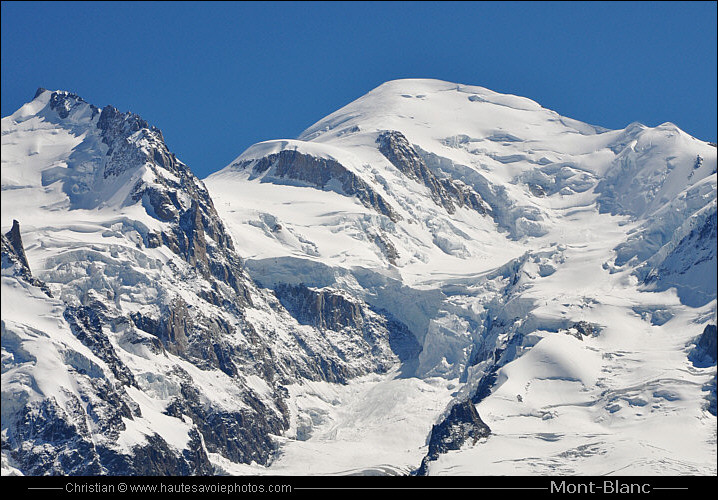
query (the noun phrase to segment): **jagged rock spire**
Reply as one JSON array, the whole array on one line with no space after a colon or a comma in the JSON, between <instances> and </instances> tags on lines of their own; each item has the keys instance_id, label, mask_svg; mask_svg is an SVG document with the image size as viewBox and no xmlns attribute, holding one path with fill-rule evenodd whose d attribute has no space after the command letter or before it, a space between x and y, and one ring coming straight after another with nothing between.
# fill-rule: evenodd
<instances>
[{"instance_id":1,"label":"jagged rock spire","mask_svg":"<svg viewBox=\"0 0 718 500\"><path fill-rule=\"evenodd\" d=\"M4 235L8 241L13 252L23 267L29 269L29 265L24 250L23 244L20 233L20 226L18 220L13 220L13 224L11 230Z\"/></svg>"}]
</instances>

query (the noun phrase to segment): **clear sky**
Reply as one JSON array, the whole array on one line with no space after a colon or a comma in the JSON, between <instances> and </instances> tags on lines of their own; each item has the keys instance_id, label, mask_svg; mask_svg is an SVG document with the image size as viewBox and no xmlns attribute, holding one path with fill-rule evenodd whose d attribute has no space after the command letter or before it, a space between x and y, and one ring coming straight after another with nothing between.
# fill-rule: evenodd
<instances>
[{"instance_id":1,"label":"clear sky","mask_svg":"<svg viewBox=\"0 0 718 500\"><path fill-rule=\"evenodd\" d=\"M524 2L353 2L345 3L197 2L1 2L1 116L7 116L32 98L37 87L71 90L97 106L114 105L122 111L132 110L162 130L169 147L201 177L225 166L251 144L263 140L294 137L321 118L389 80L400 78L435 78L528 97L566 116L610 128L622 128L634 120L653 126L669 121L702 140L716 141L717 75L716 2L640 2L636 3Z\"/></svg>"}]
</instances>

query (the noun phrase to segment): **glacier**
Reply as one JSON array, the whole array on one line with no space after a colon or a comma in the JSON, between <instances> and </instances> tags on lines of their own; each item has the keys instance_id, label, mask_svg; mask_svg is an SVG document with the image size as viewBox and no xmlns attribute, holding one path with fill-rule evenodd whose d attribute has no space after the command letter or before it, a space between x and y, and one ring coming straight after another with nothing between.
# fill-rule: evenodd
<instances>
[{"instance_id":1,"label":"glacier","mask_svg":"<svg viewBox=\"0 0 718 500\"><path fill-rule=\"evenodd\" d=\"M153 474L590 475L716 474L715 351L716 297L716 148L667 123L652 128L635 122L618 131L565 118L529 99L439 80L416 79L389 81L309 127L296 138L255 143L224 168L201 181L166 146L161 131L134 114L96 107L71 92L39 89L34 99L2 121L2 474Z\"/></svg>"}]
</instances>

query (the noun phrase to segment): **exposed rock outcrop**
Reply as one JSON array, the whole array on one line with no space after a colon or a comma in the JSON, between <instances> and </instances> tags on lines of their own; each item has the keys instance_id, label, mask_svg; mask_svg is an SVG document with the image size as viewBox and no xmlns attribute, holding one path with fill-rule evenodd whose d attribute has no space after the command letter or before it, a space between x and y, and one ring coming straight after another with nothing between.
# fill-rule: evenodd
<instances>
[{"instance_id":1,"label":"exposed rock outcrop","mask_svg":"<svg viewBox=\"0 0 718 500\"><path fill-rule=\"evenodd\" d=\"M295 150L283 150L277 153L266 156L258 160L249 160L233 166L239 169L245 168L251 165L253 174L258 175L267 172L264 179L284 179L302 182L320 189L334 190L348 196L354 196L366 207L386 216L392 221L397 222L402 218L383 197L379 194L367 183L336 160L317 157L299 152Z\"/></svg>"},{"instance_id":2,"label":"exposed rock outcrop","mask_svg":"<svg viewBox=\"0 0 718 500\"><path fill-rule=\"evenodd\" d=\"M467 442L474 444L480 439L489 436L491 432L490 428L483 421L476 410L474 403L468 400L454 404L446 417L440 423L433 426L429 439L429 450L416 474L421 475L427 475L429 462L437 459L439 455L451 450L458 450Z\"/></svg>"},{"instance_id":3,"label":"exposed rock outcrop","mask_svg":"<svg viewBox=\"0 0 718 500\"><path fill-rule=\"evenodd\" d=\"M690 356L691 360L695 363L707 365L715 364L718 356L718 337L716 325L707 324L700 336L695 340L695 346L691 352Z\"/></svg>"},{"instance_id":4,"label":"exposed rock outcrop","mask_svg":"<svg viewBox=\"0 0 718 500\"><path fill-rule=\"evenodd\" d=\"M344 383L356 376L389 370L400 362L416 358L422 348L407 327L387 314L335 291L299 287L280 291L278 301L270 292L257 288L247 273L203 183L168 150L160 131L133 113L121 113L110 105L100 110L69 92L52 92L42 117L50 124L84 139L70 151L66 167L42 170L42 185L60 183L69 200L68 210L92 209L109 215L99 226L105 239L94 245L77 244L44 260L43 277L59 292L59 300L40 305L59 311L58 330L47 337L50 358L65 368L72 389L61 397L33 389L33 370L44 370L22 346L34 338L21 322L3 324L3 370L14 370L12 419L3 419L3 459L10 459L18 470L31 474L211 474L208 453L216 453L234 462L268 464L276 451L273 439L289 427L286 384L305 379ZM371 186L338 162L285 151L254 164L255 173L271 169L272 176L340 191L396 222L401 218ZM32 277L17 223L2 239L3 276L14 276L49 291L44 283ZM163 413L181 429L171 435L140 431L149 425L139 403L143 398L168 400ZM386 235L375 234L376 245L394 263L399 254ZM213 400L204 393L203 378L221 381L219 395ZM132 360L156 360L157 369L139 370ZM68 347L67 338L73 337L89 350ZM270 321L252 319L255 314L270 315ZM142 206L144 215L124 208ZM15 369L22 366L30 370L26 376ZM170 252L147 252L163 246Z\"/></svg>"},{"instance_id":5,"label":"exposed rock outcrop","mask_svg":"<svg viewBox=\"0 0 718 500\"><path fill-rule=\"evenodd\" d=\"M696 367L704 367L715 366L718 358L718 330L714 324L707 324L700 336L695 340L693 349L690 351L689 358ZM707 392L705 408L708 412L715 416L717 412L718 375L714 375L712 379L703 386L703 391Z\"/></svg>"},{"instance_id":6,"label":"exposed rock outcrop","mask_svg":"<svg viewBox=\"0 0 718 500\"><path fill-rule=\"evenodd\" d=\"M7 241L3 240L4 246L4 250L16 258L17 262L22 266L23 270L27 270L28 274L30 270L20 233L19 223L17 220L13 220L13 224L10 231L4 235Z\"/></svg>"},{"instance_id":7,"label":"exposed rock outcrop","mask_svg":"<svg viewBox=\"0 0 718 500\"><path fill-rule=\"evenodd\" d=\"M52 293L44 282L34 277L31 272L25 253L20 231L20 226L18 220L13 220L13 224L11 229L8 233L1 235L2 245L1 255L3 272L7 272L19 277L30 284L39 287L47 296L52 297Z\"/></svg>"},{"instance_id":8,"label":"exposed rock outcrop","mask_svg":"<svg viewBox=\"0 0 718 500\"><path fill-rule=\"evenodd\" d=\"M145 476L177 476L210 475L214 474L214 468L210 462L199 432L192 428L187 448L180 453L176 452L166 441L156 434L147 436L145 444L133 446L130 454L120 453L113 449L100 447L98 451L100 459L107 474L112 475Z\"/></svg>"},{"instance_id":9,"label":"exposed rock outcrop","mask_svg":"<svg viewBox=\"0 0 718 500\"><path fill-rule=\"evenodd\" d=\"M714 205L703 217L694 219L700 222L686 235L678 241L667 241L663 250L671 250L664 255L659 252L657 256L647 262L637 270L638 276L653 289L661 291L675 286L681 302L694 307L701 306L716 298L716 240L718 236L718 211ZM697 288L696 282L704 285Z\"/></svg>"},{"instance_id":10,"label":"exposed rock outcrop","mask_svg":"<svg viewBox=\"0 0 718 500\"><path fill-rule=\"evenodd\" d=\"M317 380L343 381L357 373L341 373L341 364L314 367L313 352L298 345L290 360L275 350L276 332L258 332L245 317L245 310L253 306L252 295L263 296L243 269L242 263L203 183L166 148L161 132L133 113L122 113L109 106L100 111L74 94L54 91L44 112L49 122L86 138L71 152L67 169L42 171L45 186L60 180L70 201L69 208L101 208L109 202L120 208L137 204L161 224L150 231L143 220L115 219L106 223L106 236L118 237L123 244L97 245L91 249L79 247L47 260L43 274L60 290L60 300L47 305L62 311L58 328L77 338L95 357L91 360L52 337L46 338L61 366L64 362L75 391L58 401L33 392L31 376L14 379L15 410L3 415L3 458L10 457L18 469L27 474L211 474L207 449L239 462L269 463L274 451L271 435L279 435L288 425L287 393L278 385L302 374ZM170 444L158 433L129 448L116 442L127 429L125 421L145 418L130 395L140 391L170 399L165 414L186 423L188 417L193 420L186 445ZM242 410L231 410L206 399L196 378L169 361L176 369L159 368L151 373L132 371L124 361L125 351L145 358L178 356L206 373L217 369L227 377L224 387ZM45 284L31 276L17 221L2 239L3 276L14 276L49 291ZM3 370L33 366L33 358L23 350L25 327L3 322ZM161 265L144 250L165 246L177 257ZM266 388L259 395L246 382L246 377L258 377ZM26 394L33 394L33 401L22 406ZM123 200L114 194L119 192L130 192ZM123 301L139 305L126 310Z\"/></svg>"},{"instance_id":11,"label":"exposed rock outcrop","mask_svg":"<svg viewBox=\"0 0 718 500\"><path fill-rule=\"evenodd\" d=\"M187 382L182 384L180 395L167 406L166 414L179 418L189 417L199 430L207 450L212 453L219 453L230 460L240 463L249 463L253 462L265 464L271 460L276 446L270 435L288 426L288 411L284 407L284 415L277 416L276 412L269 409L257 398L249 394L243 401L247 408L243 410L232 411L213 408L203 403L200 388L193 385L187 376Z\"/></svg>"},{"instance_id":12,"label":"exposed rock outcrop","mask_svg":"<svg viewBox=\"0 0 718 500\"><path fill-rule=\"evenodd\" d=\"M371 360L372 371L384 372L398 361L404 362L414 358L421 352L421 346L407 326L394 318L388 312L373 309L369 305L349 296L345 293L331 289L315 289L300 285L279 284L275 289L275 293L284 307L296 318L299 323L311 325L323 330L330 330L344 333L333 346L341 357L346 357L348 352L354 351L365 352Z\"/></svg>"},{"instance_id":13,"label":"exposed rock outcrop","mask_svg":"<svg viewBox=\"0 0 718 500\"><path fill-rule=\"evenodd\" d=\"M585 321L579 321L572 324L568 329L564 331L567 334L573 336L579 340L583 340L583 336L593 336L597 334L598 330L597 326Z\"/></svg>"},{"instance_id":14,"label":"exposed rock outcrop","mask_svg":"<svg viewBox=\"0 0 718 500\"><path fill-rule=\"evenodd\" d=\"M132 373L119 358L114 348L104 332L102 326L106 321L102 314L104 307L101 303L96 303L91 306L81 306L77 307L69 306L65 309L64 317L70 326L73 334L99 358L108 365L117 379L126 385L137 386Z\"/></svg>"},{"instance_id":15,"label":"exposed rock outcrop","mask_svg":"<svg viewBox=\"0 0 718 500\"><path fill-rule=\"evenodd\" d=\"M384 131L376 139L380 152L398 169L406 176L424 185L429 189L432 199L437 205L442 206L451 214L455 213L457 207L462 207L466 206L482 214L486 214L488 207L477 193L469 186L460 181L448 178L438 178L427 166L424 160L411 145L403 134L397 131Z\"/></svg>"}]
</instances>

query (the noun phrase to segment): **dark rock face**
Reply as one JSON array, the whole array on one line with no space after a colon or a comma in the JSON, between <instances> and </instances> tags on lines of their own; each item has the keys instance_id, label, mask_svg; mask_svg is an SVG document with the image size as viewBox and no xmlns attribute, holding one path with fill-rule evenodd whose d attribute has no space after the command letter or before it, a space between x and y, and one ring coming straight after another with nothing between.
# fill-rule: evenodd
<instances>
[{"instance_id":1,"label":"dark rock face","mask_svg":"<svg viewBox=\"0 0 718 500\"><path fill-rule=\"evenodd\" d=\"M26 405L19 422L13 428L14 432L9 437L7 445L15 461L26 475L39 475L52 474L56 469L63 470L68 475L97 475L103 472L97 451L84 418L81 402L72 396L68 405L69 411L63 410L54 399L46 399L40 402ZM18 448L14 449L12 445L17 443Z\"/></svg>"},{"instance_id":2,"label":"dark rock face","mask_svg":"<svg viewBox=\"0 0 718 500\"><path fill-rule=\"evenodd\" d=\"M64 408L53 398L26 404L14 425L8 426L8 435L3 437L3 451L8 453L16 464L25 474L32 475L60 474L67 475L206 475L214 473L197 427L190 429L188 447L180 452L170 447L158 434L146 436L146 442L135 446L130 450L120 450L112 443L126 427L123 418L132 420L140 415L139 409L134 407L122 388L117 389L105 379L92 379L91 392L84 395L82 401L68 392Z\"/></svg>"},{"instance_id":3,"label":"dark rock face","mask_svg":"<svg viewBox=\"0 0 718 500\"><path fill-rule=\"evenodd\" d=\"M689 355L690 360L696 367L707 367L716 365L718 354L718 330L716 325L708 324L704 329L701 335L695 340L695 346L691 351ZM707 392L705 408L708 412L716 417L717 411L718 375L714 375L713 379L703 386L703 391Z\"/></svg>"},{"instance_id":4,"label":"dark rock face","mask_svg":"<svg viewBox=\"0 0 718 500\"><path fill-rule=\"evenodd\" d=\"M253 411L233 411L217 410L202 404L199 388L188 383L182 385L181 396L173 400L165 410L168 415L180 418L185 414L190 417L201 433L207 450L213 453L220 453L225 457L235 462L244 463L253 462L267 464L273 456L276 446L269 436L288 426L288 417L286 413L280 418L257 399L248 394L244 401Z\"/></svg>"},{"instance_id":5,"label":"dark rock face","mask_svg":"<svg viewBox=\"0 0 718 500\"><path fill-rule=\"evenodd\" d=\"M565 332L566 333L573 336L579 340L583 340L583 336L594 336L597 332L597 327L585 321L580 321L571 325Z\"/></svg>"},{"instance_id":6,"label":"dark rock face","mask_svg":"<svg viewBox=\"0 0 718 500\"><path fill-rule=\"evenodd\" d=\"M102 305L98 303L93 307L83 306L76 307L68 306L63 315L70 326L73 334L99 358L106 362L117 379L127 385L137 386L132 373L120 359L109 340L102 330L103 319L101 315Z\"/></svg>"},{"instance_id":7,"label":"dark rock face","mask_svg":"<svg viewBox=\"0 0 718 500\"><path fill-rule=\"evenodd\" d=\"M19 263L29 272L29 265L25 254L20 232L19 222L17 220L13 220L13 224L11 230L5 234L9 246L8 251L16 256Z\"/></svg>"},{"instance_id":8,"label":"dark rock face","mask_svg":"<svg viewBox=\"0 0 718 500\"><path fill-rule=\"evenodd\" d=\"M349 297L335 290L325 289L311 289L303 285L294 285L282 284L275 288L275 293L284 307L296 318L299 323L313 325L321 330L346 331L348 336L360 334L365 344L361 347L377 357L377 371L384 371L386 359L381 359L392 353L402 362L415 358L421 352L421 346L406 325L392 317L388 312L373 309L366 304ZM390 352L383 351L383 347L388 347Z\"/></svg>"},{"instance_id":9,"label":"dark rock face","mask_svg":"<svg viewBox=\"0 0 718 500\"><path fill-rule=\"evenodd\" d=\"M64 119L68 117L72 110L78 106L84 104L88 104L83 99L76 94L68 92L59 91L52 93L49 103L51 109L55 110L60 118ZM90 104L93 116L99 112L97 108L91 105ZM41 94L44 89L38 89L35 96L36 97Z\"/></svg>"},{"instance_id":10,"label":"dark rock face","mask_svg":"<svg viewBox=\"0 0 718 500\"><path fill-rule=\"evenodd\" d=\"M310 324L322 329L340 330L345 327L359 328L363 325L364 319L360 305L356 302L350 300L343 295L329 290L314 290L302 285L293 286L281 283L274 291L284 307L302 324Z\"/></svg>"},{"instance_id":11,"label":"dark rock face","mask_svg":"<svg viewBox=\"0 0 718 500\"><path fill-rule=\"evenodd\" d=\"M170 476L201 475L212 475L214 470L203 447L201 438L197 430L190 430L190 440L187 448L179 455L157 434L146 437L147 444L133 446L132 454L124 454L110 448L100 447L98 451L102 464L109 475Z\"/></svg>"},{"instance_id":12,"label":"dark rock face","mask_svg":"<svg viewBox=\"0 0 718 500\"><path fill-rule=\"evenodd\" d=\"M83 174L71 172L63 177L48 175L43 181L65 180L65 190L71 198L70 209L100 206L97 189L124 185L135 171L145 167L155 176L145 176L134 185L124 205L141 203L149 215L163 222L162 229L148 232L140 221L128 221L140 237L135 252L164 245L189 265L182 269L171 260L167 265L170 287L157 291L162 297L148 311L127 316L111 299L117 295L98 288L102 282L71 285L61 282L63 295L77 300L65 306L63 315L73 335L108 367L104 369L71 349L66 352L70 377L77 382L82 402L59 404L51 398L19 408L12 423L3 418L3 450L24 474L166 474L179 475L212 473L205 446L237 461L268 463L274 450L270 435L280 434L288 426L288 410L282 399L288 397L276 385L283 370L274 359L266 338L261 337L243 317L243 309L251 305L252 284L204 185L166 148L160 131L132 113L122 113L109 106L100 112L76 96L58 91L51 96L49 119L64 127L87 127L91 137L77 148L87 160ZM162 355L170 352L187 360L202 370L218 369L237 379L238 391L244 391L245 408L236 413L216 409L205 400L176 398L166 410L176 417L191 416L196 422L190 433L189 445L183 450L174 449L158 435L148 436L146 442L129 450L117 448L116 440L125 427L123 419L141 418L140 408L128 395L126 387L140 388L136 377L118 355L112 337L122 346L146 346L149 352ZM2 235L3 275L11 267L13 275L39 286L48 287L31 276L17 222L7 235ZM186 289L233 319L203 314L201 308L188 306L172 285L192 279L192 285ZM240 384L243 375L258 374L277 393L270 409L267 402ZM191 377L183 379L183 394L202 393ZM79 252L82 266L93 267L93 258ZM3 327L3 341L13 335ZM80 196L73 199L77 186L81 184ZM83 120L62 122L76 116Z\"/></svg>"},{"instance_id":13,"label":"dark rock face","mask_svg":"<svg viewBox=\"0 0 718 500\"><path fill-rule=\"evenodd\" d=\"M442 206L451 214L455 213L457 204L460 207L466 206L483 214L487 214L487 207L479 195L469 186L459 181L448 178L438 178L430 170L423 159L416 151L401 132L395 131L385 131L378 136L376 141L379 146L379 151L398 169L405 175L429 188L433 200L437 205Z\"/></svg>"},{"instance_id":14,"label":"dark rock face","mask_svg":"<svg viewBox=\"0 0 718 500\"><path fill-rule=\"evenodd\" d=\"M491 389L494 385L496 383L498 366L494 364L480 380L471 398L472 403L477 404L487 397L491 394Z\"/></svg>"},{"instance_id":15,"label":"dark rock face","mask_svg":"<svg viewBox=\"0 0 718 500\"><path fill-rule=\"evenodd\" d=\"M541 185L535 184L530 184L529 187L530 192L535 196L540 197L545 197L546 193L544 189Z\"/></svg>"},{"instance_id":16,"label":"dark rock face","mask_svg":"<svg viewBox=\"0 0 718 500\"><path fill-rule=\"evenodd\" d=\"M473 402L469 400L465 400L454 405L447 416L440 423L433 426L429 440L429 450L416 474L425 476L428 471L428 462L435 460L442 454L450 450L458 450L467 440L475 443L480 439L490 436L490 428L483 422L478 413Z\"/></svg>"},{"instance_id":17,"label":"dark rock face","mask_svg":"<svg viewBox=\"0 0 718 500\"><path fill-rule=\"evenodd\" d=\"M647 266L641 269L639 276L645 275L643 281L647 284L652 284L656 290L661 291L675 286L681 302L693 307L699 307L716 298L716 240L718 236L718 216L714 207L703 223L694 229L680 241L658 266L652 269ZM706 282L702 289L695 286L696 279Z\"/></svg>"},{"instance_id":18,"label":"dark rock face","mask_svg":"<svg viewBox=\"0 0 718 500\"><path fill-rule=\"evenodd\" d=\"M375 244L376 244L389 263L396 266L397 264L397 260L400 256L396 248L386 235L382 233L376 233L373 235Z\"/></svg>"},{"instance_id":19,"label":"dark rock face","mask_svg":"<svg viewBox=\"0 0 718 500\"><path fill-rule=\"evenodd\" d=\"M392 221L397 222L403 218L368 184L340 163L334 160L315 157L290 150L284 150L278 153L269 155L257 161L251 161L236 165L237 168L245 168L250 164L254 164L252 171L256 174L260 174L271 169L270 173L272 177L282 179L289 179L303 182L321 189L330 189L330 182L338 183L343 193L348 196L355 196L364 206L388 217Z\"/></svg>"},{"instance_id":20,"label":"dark rock face","mask_svg":"<svg viewBox=\"0 0 718 500\"><path fill-rule=\"evenodd\" d=\"M718 387L718 375L714 375L713 380L708 383L703 387L703 391L709 392L706 397L707 403L706 408L708 412L715 416L717 415L718 405L717 406L718 397L717 399Z\"/></svg>"},{"instance_id":21,"label":"dark rock face","mask_svg":"<svg viewBox=\"0 0 718 500\"><path fill-rule=\"evenodd\" d=\"M131 319L137 328L156 337L161 343L162 349L181 357L204 369L210 369L217 368L231 376L237 375L238 370L233 358L240 355L238 349L227 341L228 337L235 333L235 329L220 318L193 317L190 313L186 303L180 298L176 298L171 304L165 307L164 314L157 318L152 316L135 313L131 314Z\"/></svg>"},{"instance_id":22,"label":"dark rock face","mask_svg":"<svg viewBox=\"0 0 718 500\"><path fill-rule=\"evenodd\" d=\"M706 366L713 364L716 364L718 353L717 330L716 325L712 325L708 324L704 329L702 333L695 342L695 347L690 354L690 359L696 364L700 364Z\"/></svg>"},{"instance_id":23,"label":"dark rock face","mask_svg":"<svg viewBox=\"0 0 718 500\"><path fill-rule=\"evenodd\" d=\"M47 296L52 297L52 294L46 284L32 275L25 253L20 231L19 221L13 219L13 226L9 232L1 236L2 242L1 259L2 257L2 269L12 269L12 273L32 285L40 288Z\"/></svg>"},{"instance_id":24,"label":"dark rock face","mask_svg":"<svg viewBox=\"0 0 718 500\"><path fill-rule=\"evenodd\" d=\"M167 229L158 234L152 233L145 235L144 244L148 247L153 248L163 244L199 271L202 276L211 281L217 280L227 284L237 293L228 300L241 305L252 304L248 289L244 282L250 279L243 274L240 258L236 255L231 239L224 226L203 183L193 175L189 168L168 151L159 129L150 126L138 116L130 113L121 114L113 107L104 108L97 125L102 132L102 139L109 147L108 158L104 172L104 177L117 176L130 169L146 164L156 174L154 182L139 181L134 187L129 202L134 203L142 202L148 214L167 224ZM142 149L128 138L140 132L145 145ZM183 199L191 200L188 207Z\"/></svg>"},{"instance_id":25,"label":"dark rock face","mask_svg":"<svg viewBox=\"0 0 718 500\"><path fill-rule=\"evenodd\" d=\"M697 348L703 350L711 360L715 363L718 357L717 336L717 330L716 325L707 325L702 334L697 345Z\"/></svg>"},{"instance_id":26,"label":"dark rock face","mask_svg":"<svg viewBox=\"0 0 718 500\"><path fill-rule=\"evenodd\" d=\"M108 152L108 156L111 156L113 148L119 145L125 139L134 133L144 129L149 129L150 127L148 123L140 117L130 112L124 113L109 105L103 108L96 126L102 131L103 142L112 148ZM153 128L154 131L158 130Z\"/></svg>"},{"instance_id":27,"label":"dark rock face","mask_svg":"<svg viewBox=\"0 0 718 500\"><path fill-rule=\"evenodd\" d=\"M483 215L489 211L489 207L483 200L480 195L469 186L458 180L444 178L439 180L440 183L449 195L457 204L460 207L466 206L474 210Z\"/></svg>"},{"instance_id":28,"label":"dark rock face","mask_svg":"<svg viewBox=\"0 0 718 500\"><path fill-rule=\"evenodd\" d=\"M137 313L131 314L131 317L138 328L159 338L167 351L177 355L181 355L187 353L188 342L187 335L192 327L192 321L187 309L187 305L181 298L177 298L171 305L167 307L166 312L162 317L157 319Z\"/></svg>"}]
</instances>

